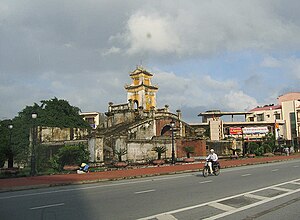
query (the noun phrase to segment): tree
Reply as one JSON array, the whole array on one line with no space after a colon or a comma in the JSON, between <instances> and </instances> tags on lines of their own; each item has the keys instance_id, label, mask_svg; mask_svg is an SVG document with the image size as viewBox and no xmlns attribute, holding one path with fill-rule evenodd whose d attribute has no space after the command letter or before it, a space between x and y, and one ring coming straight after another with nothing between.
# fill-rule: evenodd
<instances>
[{"instance_id":1,"label":"tree","mask_svg":"<svg viewBox=\"0 0 300 220\"><path fill-rule=\"evenodd\" d=\"M12 151L10 157L15 159L18 162L27 163L30 153L29 142L29 138L30 130L34 125L39 126L55 127L66 128L81 128L92 129L87 122L83 120L82 116L79 114L81 110L77 107L72 106L65 100L60 100L55 97L55 98L48 100L42 100L40 105L35 103L31 106L27 106L22 110L18 114L11 122L13 125L12 135L11 146ZM0 154L0 161L8 159L9 134L8 127L8 121L1 121ZM33 120L32 117L32 113L37 113L38 117Z\"/></svg>"},{"instance_id":2,"label":"tree","mask_svg":"<svg viewBox=\"0 0 300 220\"><path fill-rule=\"evenodd\" d=\"M264 146L265 150L264 148L265 152L274 152L276 148L276 140L275 135L269 132L270 133L267 133L263 139L262 146Z\"/></svg>"},{"instance_id":3,"label":"tree","mask_svg":"<svg viewBox=\"0 0 300 220\"><path fill-rule=\"evenodd\" d=\"M72 106L65 100L60 100L55 97L56 98L54 98L50 100L42 100L41 103L39 120L40 118L40 124L43 125L51 127L70 128L90 128L89 124L85 121L84 121L82 116L79 115L80 111L81 110L77 107Z\"/></svg>"},{"instance_id":4,"label":"tree","mask_svg":"<svg viewBox=\"0 0 300 220\"><path fill-rule=\"evenodd\" d=\"M158 160L161 160L161 156L163 152L164 154L167 150L165 146L157 146L153 148L153 152L154 151L158 153Z\"/></svg>"},{"instance_id":5,"label":"tree","mask_svg":"<svg viewBox=\"0 0 300 220\"><path fill-rule=\"evenodd\" d=\"M6 160L8 161L8 168L13 168L15 155L17 154L17 149L14 142L15 142L15 137L14 139L15 133L15 128L13 125L13 121L11 120L4 120L0 122L0 135L1 133L0 140L0 167L4 167L3 166Z\"/></svg>"},{"instance_id":6,"label":"tree","mask_svg":"<svg viewBox=\"0 0 300 220\"><path fill-rule=\"evenodd\" d=\"M186 151L187 158L190 158L190 154L194 153L195 147L193 146L185 146L184 149L185 153Z\"/></svg>"},{"instance_id":7,"label":"tree","mask_svg":"<svg viewBox=\"0 0 300 220\"><path fill-rule=\"evenodd\" d=\"M127 154L127 150L124 148L120 148L119 150L115 149L117 150L114 150L114 153L117 155L119 163L120 162L122 162L122 156Z\"/></svg>"},{"instance_id":8,"label":"tree","mask_svg":"<svg viewBox=\"0 0 300 220\"><path fill-rule=\"evenodd\" d=\"M58 153L54 155L54 156L50 162L53 168L57 170L62 170L65 165L78 165L89 160L89 151L87 150L87 146L83 144L77 144L79 145L74 145L61 147L58 151Z\"/></svg>"}]
</instances>

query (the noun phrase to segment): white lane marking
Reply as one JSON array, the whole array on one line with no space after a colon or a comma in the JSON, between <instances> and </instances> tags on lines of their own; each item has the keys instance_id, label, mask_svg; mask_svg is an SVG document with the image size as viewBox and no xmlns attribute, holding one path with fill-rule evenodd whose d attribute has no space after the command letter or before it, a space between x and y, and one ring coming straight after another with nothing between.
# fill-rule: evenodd
<instances>
[{"instance_id":1,"label":"white lane marking","mask_svg":"<svg viewBox=\"0 0 300 220\"><path fill-rule=\"evenodd\" d=\"M72 189L66 189L58 190L43 192L32 193L24 194L17 195L7 196L0 197L0 200L7 199L23 197L35 196L39 195L52 194L57 193L68 192L93 189L108 187L118 186L122 185L126 185L142 183L155 181L162 180L166 180L170 179L181 178L189 176L192 176L192 174L188 174L186 175L182 175L174 177L155 178L146 180L130 181L131 182L115 183L102 185L92 186L83 187Z\"/></svg>"},{"instance_id":2,"label":"white lane marking","mask_svg":"<svg viewBox=\"0 0 300 220\"><path fill-rule=\"evenodd\" d=\"M244 174L240 176L243 176L241 177L251 176L253 174Z\"/></svg>"},{"instance_id":3,"label":"white lane marking","mask_svg":"<svg viewBox=\"0 0 300 220\"><path fill-rule=\"evenodd\" d=\"M157 220L176 220L178 219L173 216L174 215L167 214L163 214L156 217Z\"/></svg>"},{"instance_id":4,"label":"white lane marking","mask_svg":"<svg viewBox=\"0 0 300 220\"><path fill-rule=\"evenodd\" d=\"M296 166L292 166L295 168L299 167L299 165L294 165Z\"/></svg>"},{"instance_id":5,"label":"white lane marking","mask_svg":"<svg viewBox=\"0 0 300 220\"><path fill-rule=\"evenodd\" d=\"M253 194L246 194L243 196L256 199L261 200L267 199L268 197L261 196Z\"/></svg>"},{"instance_id":6,"label":"white lane marking","mask_svg":"<svg viewBox=\"0 0 300 220\"><path fill-rule=\"evenodd\" d=\"M209 206L225 211L230 211L234 209L237 209L235 208L234 207L219 203L213 203L209 204Z\"/></svg>"},{"instance_id":7,"label":"white lane marking","mask_svg":"<svg viewBox=\"0 0 300 220\"><path fill-rule=\"evenodd\" d=\"M136 194L139 194L153 192L157 190L152 189L150 190L141 191L137 192L133 192Z\"/></svg>"},{"instance_id":8,"label":"white lane marking","mask_svg":"<svg viewBox=\"0 0 300 220\"><path fill-rule=\"evenodd\" d=\"M275 187L271 188L279 191L289 192L294 190L291 189L283 188L279 187Z\"/></svg>"},{"instance_id":9,"label":"white lane marking","mask_svg":"<svg viewBox=\"0 0 300 220\"><path fill-rule=\"evenodd\" d=\"M268 198L264 200L244 206L240 208L219 214L218 215L203 219L206 220L213 220L221 218L232 214L238 212L249 209L253 207L258 206L265 203L281 198L285 196L287 196L294 193L300 192L300 189L293 191L282 194L279 195L274 197Z\"/></svg>"},{"instance_id":10,"label":"white lane marking","mask_svg":"<svg viewBox=\"0 0 300 220\"><path fill-rule=\"evenodd\" d=\"M157 214L150 216L144 217L137 220L148 220L153 219L160 215L165 214L170 214L170 215L181 212L205 206L213 203L220 202L230 199L246 195L246 194L250 194L264 190L269 189L283 185L294 182L300 181L300 179L296 179L294 180L266 187L251 191L236 195L223 198L217 200L199 204L192 206L186 207L179 209L173 210L166 212ZM300 192L300 189L294 191L281 194L277 196L265 199L256 203L251 204L247 206L242 207L228 212L222 213L225 216L233 213L236 212L250 208L273 200L279 198L295 193ZM218 219L216 218L211 218L214 219Z\"/></svg>"},{"instance_id":11,"label":"white lane marking","mask_svg":"<svg viewBox=\"0 0 300 220\"><path fill-rule=\"evenodd\" d=\"M62 206L65 204L63 203L58 203L58 204L44 205L46 206L33 207L29 209L32 210L40 209L53 207Z\"/></svg>"},{"instance_id":12,"label":"white lane marking","mask_svg":"<svg viewBox=\"0 0 300 220\"><path fill-rule=\"evenodd\" d=\"M212 181L213 180L209 180L207 181L199 182L200 184L211 183Z\"/></svg>"},{"instance_id":13,"label":"white lane marking","mask_svg":"<svg viewBox=\"0 0 300 220\"><path fill-rule=\"evenodd\" d=\"M271 170L271 172L275 172L279 170L280 169L273 169L275 170Z\"/></svg>"},{"instance_id":14,"label":"white lane marking","mask_svg":"<svg viewBox=\"0 0 300 220\"><path fill-rule=\"evenodd\" d=\"M294 182L290 183L293 184L300 185L300 182Z\"/></svg>"}]
</instances>

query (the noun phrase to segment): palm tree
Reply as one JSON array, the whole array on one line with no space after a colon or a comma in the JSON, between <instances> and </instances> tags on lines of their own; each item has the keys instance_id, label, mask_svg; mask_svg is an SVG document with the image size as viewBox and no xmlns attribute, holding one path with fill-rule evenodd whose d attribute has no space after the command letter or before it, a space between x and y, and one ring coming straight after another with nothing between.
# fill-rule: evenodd
<instances>
[{"instance_id":1,"label":"palm tree","mask_svg":"<svg viewBox=\"0 0 300 220\"><path fill-rule=\"evenodd\" d=\"M186 146L185 145L184 150L186 153L187 158L190 158L190 154L194 153L195 148L193 147L195 146Z\"/></svg>"},{"instance_id":2,"label":"palm tree","mask_svg":"<svg viewBox=\"0 0 300 220\"><path fill-rule=\"evenodd\" d=\"M167 150L165 146L157 146L153 148L153 152L154 151L158 153L158 160L161 160L161 156L163 152L164 154Z\"/></svg>"}]
</instances>

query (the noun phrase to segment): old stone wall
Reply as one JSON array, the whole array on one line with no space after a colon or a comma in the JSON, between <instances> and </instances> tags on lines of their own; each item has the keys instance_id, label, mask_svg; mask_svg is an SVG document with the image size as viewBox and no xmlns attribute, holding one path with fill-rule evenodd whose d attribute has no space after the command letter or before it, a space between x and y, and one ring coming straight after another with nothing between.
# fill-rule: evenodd
<instances>
[{"instance_id":1,"label":"old stone wall","mask_svg":"<svg viewBox=\"0 0 300 220\"><path fill-rule=\"evenodd\" d=\"M42 143L53 142L60 142L72 140L76 140L87 139L85 138L88 134L88 131L85 129L68 128L48 127L39 127L39 138Z\"/></svg>"},{"instance_id":2,"label":"old stone wall","mask_svg":"<svg viewBox=\"0 0 300 220\"><path fill-rule=\"evenodd\" d=\"M180 158L185 158L186 156L186 152L184 151L184 147L189 146L193 146L195 150L195 151L192 155L191 153L191 157L201 157L206 156L206 141L201 139L176 139L177 153L177 157Z\"/></svg>"},{"instance_id":3,"label":"old stone wall","mask_svg":"<svg viewBox=\"0 0 300 220\"><path fill-rule=\"evenodd\" d=\"M132 141L128 143L127 148L128 152L127 157L128 161L134 161L132 162L141 161L150 161L158 158L157 152L153 151L153 148L157 146L164 146L168 149L167 150L163 155L162 153L162 158L171 158L172 147L170 138L169 140L165 139L164 140L160 140L144 141Z\"/></svg>"}]
</instances>

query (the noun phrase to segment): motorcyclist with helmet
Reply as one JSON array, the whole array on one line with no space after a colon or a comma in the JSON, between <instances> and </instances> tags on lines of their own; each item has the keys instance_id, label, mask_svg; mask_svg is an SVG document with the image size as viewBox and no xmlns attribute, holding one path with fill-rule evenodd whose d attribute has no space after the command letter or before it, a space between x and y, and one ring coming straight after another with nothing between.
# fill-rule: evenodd
<instances>
[{"instance_id":1,"label":"motorcyclist with helmet","mask_svg":"<svg viewBox=\"0 0 300 220\"><path fill-rule=\"evenodd\" d=\"M212 166L216 163L218 163L218 157L216 153L215 154L214 149L210 149L210 153L206 158L206 162L207 160L210 170L211 174L213 173L213 169Z\"/></svg>"}]
</instances>

